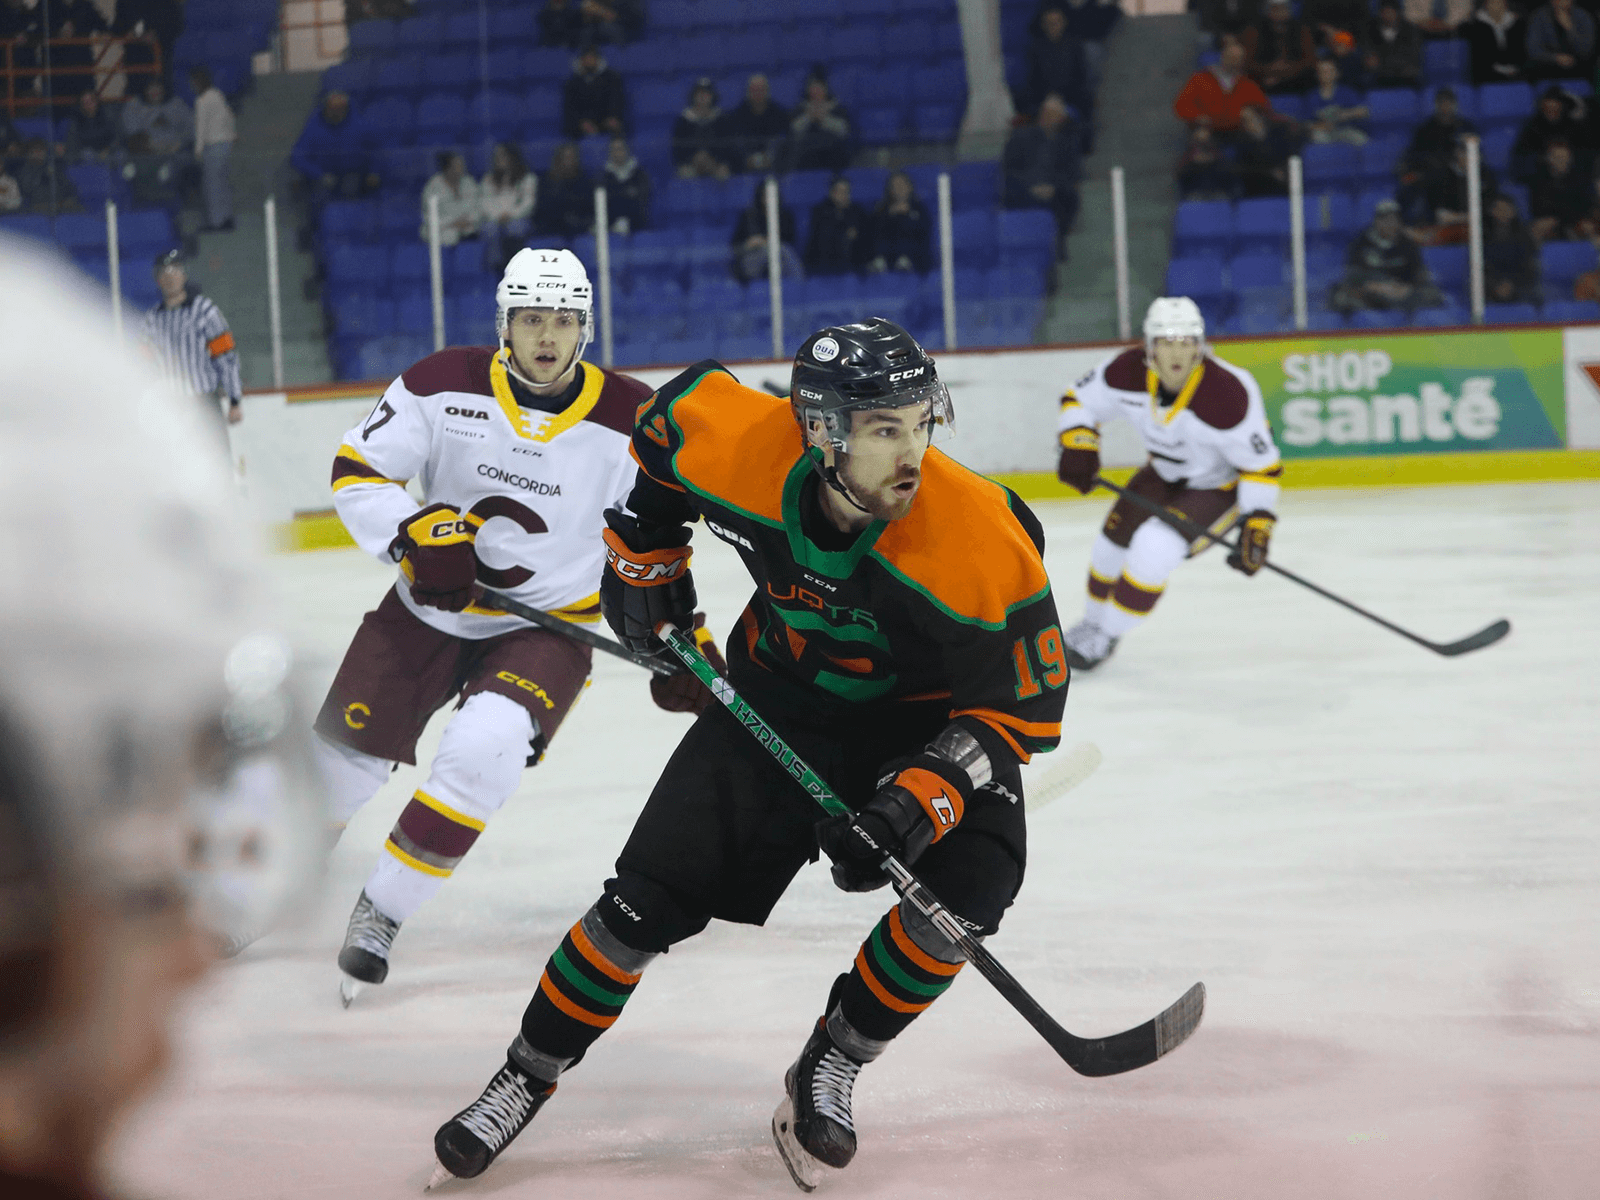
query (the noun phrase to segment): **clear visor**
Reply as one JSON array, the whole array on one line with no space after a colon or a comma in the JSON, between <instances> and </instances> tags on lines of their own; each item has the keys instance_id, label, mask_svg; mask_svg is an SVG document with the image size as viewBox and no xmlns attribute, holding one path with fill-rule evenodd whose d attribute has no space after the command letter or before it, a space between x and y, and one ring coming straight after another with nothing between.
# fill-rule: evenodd
<instances>
[{"instance_id":1,"label":"clear visor","mask_svg":"<svg viewBox=\"0 0 1600 1200\"><path fill-rule=\"evenodd\" d=\"M947 440L954 435L953 405L947 389L942 382L936 381L913 390L897 394L892 397L864 401L858 406L834 410L822 414L829 442L838 450L858 458L876 456L889 457L924 451L931 445Z\"/></svg>"}]
</instances>

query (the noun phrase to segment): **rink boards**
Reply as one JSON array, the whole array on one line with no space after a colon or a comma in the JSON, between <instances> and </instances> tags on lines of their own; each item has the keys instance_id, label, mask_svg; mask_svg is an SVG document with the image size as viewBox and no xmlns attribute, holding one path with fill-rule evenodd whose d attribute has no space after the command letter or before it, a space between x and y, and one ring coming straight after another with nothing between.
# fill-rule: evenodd
<instances>
[{"instance_id":1,"label":"rink boards","mask_svg":"<svg viewBox=\"0 0 1600 1200\"><path fill-rule=\"evenodd\" d=\"M1255 374L1286 464L1285 486L1322 487L1513 481L1600 477L1600 326L1390 333L1380 331L1219 341L1216 353ZM1058 396L1115 349L1104 345L939 354L939 372L952 391L958 436L943 447L969 467L1001 479L1029 499L1073 497L1053 476ZM250 501L285 549L308 549L351 544L333 513L328 471L338 442L372 407L386 383L368 382L249 395L244 423L230 429L234 457ZM1136 434L1120 420L1104 429L1103 460L1110 468L1132 468L1144 459ZM732 368L742 382L776 391L787 388L788 363L747 363ZM671 378L679 367L631 369L629 373L655 386Z\"/></svg>"}]
</instances>

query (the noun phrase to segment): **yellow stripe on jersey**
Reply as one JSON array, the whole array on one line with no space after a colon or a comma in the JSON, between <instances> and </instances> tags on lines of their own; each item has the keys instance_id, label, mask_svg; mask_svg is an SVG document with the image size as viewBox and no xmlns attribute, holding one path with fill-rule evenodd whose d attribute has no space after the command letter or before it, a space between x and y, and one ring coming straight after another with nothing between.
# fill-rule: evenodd
<instances>
[{"instance_id":1,"label":"yellow stripe on jersey","mask_svg":"<svg viewBox=\"0 0 1600 1200\"><path fill-rule=\"evenodd\" d=\"M599 593L596 592L587 597L556 609L549 610L549 614L574 624L595 624L600 618ZM491 606L474 603L462 611L473 614L491 616L503 616L508 615L502 610Z\"/></svg>"},{"instance_id":2,"label":"yellow stripe on jersey","mask_svg":"<svg viewBox=\"0 0 1600 1200\"><path fill-rule=\"evenodd\" d=\"M336 454L332 470L331 489L335 492L355 484L392 484L403 486L402 482L386 477L372 467L358 450L342 444Z\"/></svg>"},{"instance_id":3,"label":"yellow stripe on jersey","mask_svg":"<svg viewBox=\"0 0 1600 1200\"><path fill-rule=\"evenodd\" d=\"M1164 413L1158 402L1160 382L1156 370L1147 368L1147 386L1153 415L1163 424L1171 424L1178 414L1187 408L1199 386L1205 371L1205 362L1203 358L1194 369L1173 403Z\"/></svg>"},{"instance_id":4,"label":"yellow stripe on jersey","mask_svg":"<svg viewBox=\"0 0 1600 1200\"><path fill-rule=\"evenodd\" d=\"M576 398L562 412L553 414L534 410L526 410L517 404L511 390L506 359L510 351L506 349L495 355L490 364L490 377L494 398L518 436L530 440L547 443L581 422L598 403L605 381L604 372L590 364L583 363L584 384Z\"/></svg>"},{"instance_id":5,"label":"yellow stripe on jersey","mask_svg":"<svg viewBox=\"0 0 1600 1200\"><path fill-rule=\"evenodd\" d=\"M1283 470L1281 461L1258 471L1239 471L1239 478L1240 482L1249 482L1267 485L1275 485L1280 483Z\"/></svg>"}]
</instances>

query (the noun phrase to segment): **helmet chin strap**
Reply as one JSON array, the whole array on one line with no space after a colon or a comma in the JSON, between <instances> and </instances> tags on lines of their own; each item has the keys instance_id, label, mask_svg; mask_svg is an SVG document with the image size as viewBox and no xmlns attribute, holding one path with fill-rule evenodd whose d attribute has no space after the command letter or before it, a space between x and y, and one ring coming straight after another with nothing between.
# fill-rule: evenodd
<instances>
[{"instance_id":1,"label":"helmet chin strap","mask_svg":"<svg viewBox=\"0 0 1600 1200\"><path fill-rule=\"evenodd\" d=\"M815 470L824 482L832 488L854 508L865 515L872 516L871 511L858 502L838 475L837 465L827 465L823 459L820 447L812 446L816 453L810 456ZM844 452L835 447L837 456Z\"/></svg>"}]
</instances>

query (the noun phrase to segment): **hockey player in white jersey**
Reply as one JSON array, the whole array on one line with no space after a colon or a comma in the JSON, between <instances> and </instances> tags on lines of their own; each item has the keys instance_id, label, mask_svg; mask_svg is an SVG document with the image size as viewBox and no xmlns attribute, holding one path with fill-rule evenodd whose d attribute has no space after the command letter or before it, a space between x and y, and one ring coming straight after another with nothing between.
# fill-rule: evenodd
<instances>
[{"instance_id":1,"label":"hockey player in white jersey","mask_svg":"<svg viewBox=\"0 0 1600 1200\"><path fill-rule=\"evenodd\" d=\"M545 747L588 679L590 649L479 602L474 585L489 585L531 606L577 621L598 620L605 508L623 506L637 473L628 448L635 411L652 393L643 382L580 361L594 330L591 287L581 262L568 250L523 249L509 262L496 294L499 347L450 348L421 360L391 384L369 416L345 436L335 458L331 480L338 514L362 549L400 568L395 587L361 623L316 721L335 825L342 827L379 789L397 762L414 763L417 739L434 711L459 698L426 779L403 810L356 905L338 961L346 1005L360 986L385 980L391 943L401 924L439 889ZM711 698L687 672L650 683L657 704L671 711L699 711ZM420 509L404 486L415 477L425 493Z\"/></svg>"},{"instance_id":2,"label":"hockey player in white jersey","mask_svg":"<svg viewBox=\"0 0 1600 1200\"><path fill-rule=\"evenodd\" d=\"M1098 426L1120 416L1139 431L1149 457L1127 486L1130 491L1163 505L1193 524L1220 535L1239 520L1239 546L1227 562L1249 576L1263 567L1276 517L1281 464L1256 380L1246 371L1211 355L1199 307L1186 297L1162 297L1151 303L1143 325L1144 344L1110 356L1065 393L1060 406L1058 478L1083 494L1090 492L1100 468ZM1212 544L1208 538L1193 545L1174 528L1124 498L1111 511L1091 551L1085 617L1064 634L1066 656L1076 669L1092 669L1112 653L1119 639L1149 616L1177 565Z\"/></svg>"}]
</instances>

